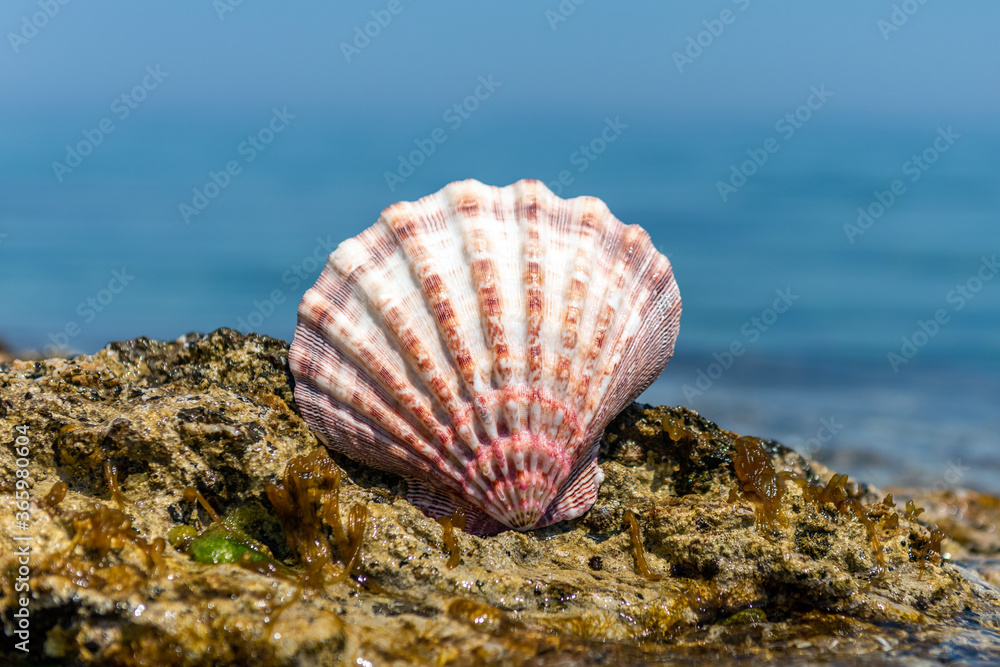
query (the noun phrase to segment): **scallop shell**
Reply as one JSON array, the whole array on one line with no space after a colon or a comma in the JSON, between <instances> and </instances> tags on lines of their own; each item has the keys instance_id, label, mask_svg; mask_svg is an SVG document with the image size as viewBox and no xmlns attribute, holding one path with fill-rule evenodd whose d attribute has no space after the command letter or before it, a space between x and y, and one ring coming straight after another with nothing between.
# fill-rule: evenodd
<instances>
[{"instance_id":1,"label":"scallop shell","mask_svg":"<svg viewBox=\"0 0 1000 667\"><path fill-rule=\"evenodd\" d=\"M604 427L661 373L673 351L682 305L669 260L657 251L643 228L623 225L598 198L586 197L562 200L536 180L523 180L501 189L467 179L414 202L400 202L385 209L373 227L339 245L298 309L298 324L289 355L296 401L310 427L328 447L362 463L401 475L408 483L408 500L434 518L464 507L469 531L486 535L507 528L525 530L580 516L593 505L603 474L595 459Z\"/></svg>"}]
</instances>

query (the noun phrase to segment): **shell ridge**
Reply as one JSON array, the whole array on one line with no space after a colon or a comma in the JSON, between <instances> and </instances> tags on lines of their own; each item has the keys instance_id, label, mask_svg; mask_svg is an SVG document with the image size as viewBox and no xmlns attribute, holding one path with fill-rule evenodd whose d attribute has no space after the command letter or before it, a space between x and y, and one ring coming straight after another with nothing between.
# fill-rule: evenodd
<instances>
[{"instance_id":1,"label":"shell ridge","mask_svg":"<svg viewBox=\"0 0 1000 667\"><path fill-rule=\"evenodd\" d=\"M459 426L467 421L468 405L459 398L455 387L446 381L447 376L435 361L432 352L423 345L414 322L408 317L404 308L394 306L381 311L382 319L388 329L393 332L403 357L407 362L411 377L422 385L446 414L449 422L453 426ZM470 431L458 430L459 440L465 444L471 457L479 443Z\"/></svg>"},{"instance_id":2,"label":"shell ridge","mask_svg":"<svg viewBox=\"0 0 1000 667\"><path fill-rule=\"evenodd\" d=\"M471 428L465 428L469 421L469 405L461 399L456 387L447 382L447 374L435 361L431 352L422 345L413 322L407 317L403 309L395 309L386 313L386 324L394 330L398 337L399 343L409 361L410 371L428 391L445 413L450 424L457 429L459 439L466 447L470 457L480 445Z\"/></svg>"},{"instance_id":3,"label":"shell ridge","mask_svg":"<svg viewBox=\"0 0 1000 667\"><path fill-rule=\"evenodd\" d=\"M381 350L363 337L356 337L351 333L352 329L343 313L334 313L330 327L336 326L339 334L348 343L337 350L342 356L335 360L339 366L353 365L361 381L370 388L371 393L376 393L385 407L403 407L401 416L408 416L412 418L410 425L431 440L436 441L440 449L444 450L450 443L447 432L434 416L429 405L415 392L407 387L405 368L398 365ZM337 340L334 336L321 328L321 333L326 340ZM328 374L332 374L334 360L330 358Z\"/></svg>"},{"instance_id":4,"label":"shell ridge","mask_svg":"<svg viewBox=\"0 0 1000 667\"><path fill-rule=\"evenodd\" d=\"M478 331L469 333L480 336L480 341L492 362L488 378L484 372L477 376L478 383L474 390L476 395L477 415L490 441L496 440L499 435L499 418L502 414L498 401L492 399L492 389L509 386L511 377L507 352L508 346L502 320L503 302L497 282L494 250L483 224L484 218L481 214L486 196L473 191L449 192L449 210L453 211L462 243L462 248L470 273L471 288L476 297ZM491 191L485 186L481 186L485 194Z\"/></svg>"},{"instance_id":5,"label":"shell ridge","mask_svg":"<svg viewBox=\"0 0 1000 667\"><path fill-rule=\"evenodd\" d=\"M399 454L406 454L420 469L429 470L436 467L447 471L456 482L461 482L464 466L454 455L454 448L434 448L407 420L398 407L381 394L377 385L366 382L362 375L364 369L342 363L344 359L331 358L324 371L314 375L309 383L315 394L337 400L342 410L348 413L354 421L365 423L373 432L378 431L389 441L393 442L393 450ZM398 449L395 443L404 443L410 450ZM347 371L353 371L354 377L349 376Z\"/></svg>"},{"instance_id":6,"label":"shell ridge","mask_svg":"<svg viewBox=\"0 0 1000 667\"><path fill-rule=\"evenodd\" d=\"M661 326L649 328L647 336L633 341L630 347L623 353L624 363L636 367L638 372L628 377L620 377L616 379L616 386L608 393L614 400L610 400L601 405L599 416L600 421L604 426L622 409L650 385L662 371L672 355L679 327L682 305L678 289L672 275L672 270L668 270L653 298L643 304L643 312L650 307L656 308L660 313L659 321ZM634 386L630 392L621 387L631 382ZM645 363L639 363L639 359L646 359Z\"/></svg>"},{"instance_id":7,"label":"shell ridge","mask_svg":"<svg viewBox=\"0 0 1000 667\"><path fill-rule=\"evenodd\" d=\"M526 311L526 350L528 365L527 384L532 388L532 395L528 407L528 427L531 432L539 432L542 427L541 404L540 398L544 360L541 325L545 307L544 274L542 263L541 236L537 200L525 183L515 211L515 217L525 226L525 266L523 278L527 288Z\"/></svg>"},{"instance_id":8,"label":"shell ridge","mask_svg":"<svg viewBox=\"0 0 1000 667\"><path fill-rule=\"evenodd\" d=\"M500 200L497 190L489 187L486 192L490 195L474 202L468 194L456 199L456 208L465 214L464 239L472 271L472 278L478 299L484 345L491 354L493 374L491 378L500 395L492 398L497 404L490 410L495 423L488 425L488 433L492 440L496 438L502 417L508 433L517 433L520 429L520 408L516 399L514 370L515 360L511 357L515 352L504 320L516 325L513 300L504 294L500 268L511 244L509 236L503 234L503 225L495 225L493 230L485 224L484 207ZM495 204L489 207L502 222L502 207Z\"/></svg>"},{"instance_id":9,"label":"shell ridge","mask_svg":"<svg viewBox=\"0 0 1000 667\"><path fill-rule=\"evenodd\" d=\"M407 486L407 501L416 506L421 508L429 517L434 519L451 515L455 509L462 507L466 514L466 531L479 534L494 534L506 528L482 510L467 502L460 501L457 497L446 491L436 489L426 481L416 477L404 476Z\"/></svg>"},{"instance_id":10,"label":"shell ridge","mask_svg":"<svg viewBox=\"0 0 1000 667\"><path fill-rule=\"evenodd\" d=\"M605 207L598 206L594 203L600 201L590 197L579 197L574 199L570 219L578 221L577 229L573 229L571 236L575 242L571 269L564 299L566 305L562 337L563 354L560 358L560 369L561 377L557 378L557 389L562 394L566 408L574 413L572 422L576 428L569 428L569 423L564 421L557 433L557 439L566 442L571 449L575 449L573 443L583 438L583 432L578 417L579 407L574 395L585 390L584 384L590 384L584 372L584 364L594 342L590 335L589 323L594 319L593 309L603 296L594 291L593 278L600 238L599 230L605 226L621 225ZM570 391L570 387L578 387L576 391Z\"/></svg>"},{"instance_id":11,"label":"shell ridge","mask_svg":"<svg viewBox=\"0 0 1000 667\"><path fill-rule=\"evenodd\" d=\"M609 399L600 405L595 421L602 429L622 409L650 385L662 371L672 354L678 330L681 311L680 296L668 265L657 287L651 291L649 299L638 309L640 321L650 319L647 309L654 308L658 311L657 326L644 329L646 335L632 340L622 354L624 367L634 368L636 372L614 378L614 382L607 394ZM632 389L626 389L630 384Z\"/></svg>"},{"instance_id":12,"label":"shell ridge","mask_svg":"<svg viewBox=\"0 0 1000 667\"><path fill-rule=\"evenodd\" d=\"M596 364L601 370L588 393L584 415L588 432L603 430L604 424L593 422L593 417L598 407L608 399L616 386L615 380L623 370L631 367L621 363L632 338L641 326L642 320L636 316L638 309L633 309L629 312L623 312L619 305L630 296L630 292L642 289L636 276L630 276L629 267L633 261L643 240L651 247L648 235L643 239L637 235L638 226L632 225L623 227L623 245L625 251L618 254L609 283L612 294L610 302L617 315L614 320L611 336L613 344L603 350Z\"/></svg>"},{"instance_id":13,"label":"shell ridge","mask_svg":"<svg viewBox=\"0 0 1000 667\"><path fill-rule=\"evenodd\" d=\"M582 342L574 357L571 369L572 386L576 388L567 398L567 402L578 415L582 415L585 404L584 399L594 373L594 365L606 339L605 334L614 312L608 305L608 282L605 278L606 237L608 230L620 225L607 208L598 206L594 202L603 203L592 198L579 198L587 200L588 205L598 209L600 215L595 217L597 221L588 259L590 267L589 281L587 287L588 296L583 302L580 337Z\"/></svg>"},{"instance_id":14,"label":"shell ridge","mask_svg":"<svg viewBox=\"0 0 1000 667\"><path fill-rule=\"evenodd\" d=\"M419 506L432 518L436 518L449 515L461 505L453 496L431 486L425 481L417 477L407 475L403 477L407 485L407 500L412 504Z\"/></svg>"},{"instance_id":15,"label":"shell ridge","mask_svg":"<svg viewBox=\"0 0 1000 667\"><path fill-rule=\"evenodd\" d=\"M554 393L549 388L556 386L556 378L560 368L560 326L564 318L559 305L566 292L567 253L565 229L566 210L569 203L564 200L557 200L547 188L543 189L536 186L536 196L544 205L539 206L539 238L541 242L541 263L544 274L540 339L542 357L540 379L543 397L549 399L542 403L539 424L540 432L548 432L550 439L555 437L561 417L558 409L552 409Z\"/></svg>"},{"instance_id":16,"label":"shell ridge","mask_svg":"<svg viewBox=\"0 0 1000 667\"><path fill-rule=\"evenodd\" d=\"M393 209L394 217L387 218L385 222L396 238L413 274L416 283L420 288L426 304L434 317L434 322L451 362L463 381L465 390L470 392L476 383L471 371L471 355L463 343L465 337L455 316L454 303L449 292L448 283L436 269L436 265L443 265L441 259L431 254L432 249L418 246L415 240L417 221L427 216L418 213L424 208L424 200L414 203L406 203L405 210ZM470 396L463 396L467 401Z\"/></svg>"},{"instance_id":17,"label":"shell ridge","mask_svg":"<svg viewBox=\"0 0 1000 667\"><path fill-rule=\"evenodd\" d=\"M432 467L429 462L400 446L398 441L385 431L383 426L344 404L339 404L315 385L305 384L295 389L301 396L297 401L306 415L311 417L322 426L320 430L324 443L333 449L346 455L358 456L364 463L385 469L398 474L413 474L414 470L429 471ZM337 426L343 423L350 423L355 426L353 438L346 438ZM359 454L353 447L355 440L381 445L367 447ZM454 479L445 478L446 484L462 488Z\"/></svg>"},{"instance_id":18,"label":"shell ridge","mask_svg":"<svg viewBox=\"0 0 1000 667\"><path fill-rule=\"evenodd\" d=\"M441 211L446 211L443 230L448 232L451 243L441 247L453 249L459 261L454 262L458 275L454 275L460 283L449 293L454 309L454 313L459 326L458 331L463 349L470 355L468 369L470 380L468 386L471 396L483 394L492 386L492 370L489 361L489 343L482 329L482 312L479 302L473 263L474 259L467 242L469 222L478 216L472 215L479 210L477 190L490 189L477 181L471 180L452 184L442 189L437 195L445 201L445 206L439 206ZM426 198L425 206L431 205L432 199ZM443 265L447 262L446 258L441 258Z\"/></svg>"},{"instance_id":19,"label":"shell ridge","mask_svg":"<svg viewBox=\"0 0 1000 667\"><path fill-rule=\"evenodd\" d=\"M462 397L471 405L478 420L489 436L494 429L494 421L481 401L475 399L485 391L485 382L475 360L484 357L474 345L479 332L470 335L469 327L460 319L470 310L460 299L461 286L472 288L472 280L461 229L455 229L456 225L449 225L447 220L439 227L445 242L438 242L439 249L448 249L459 255L457 262L436 255L433 248L418 248L411 228L416 225L411 218L434 217L422 211L436 202L433 196L417 201L416 208L422 212L414 217L412 213L401 220L393 220L390 226L406 234L400 241L416 273L427 302L433 312L439 332L443 338L453 366L463 381L466 395ZM454 289L449 289L449 282L435 266L451 267L449 276L462 283ZM453 187L447 187L437 194L451 207Z\"/></svg>"},{"instance_id":20,"label":"shell ridge","mask_svg":"<svg viewBox=\"0 0 1000 667\"><path fill-rule=\"evenodd\" d=\"M413 238L416 234L417 219L434 217L414 211L415 205L407 201L385 209L380 221L394 236L414 284L427 309L433 315L426 330L432 331L440 350L436 351L425 346L418 323L401 310L389 319L388 325L396 330L398 339L405 349L418 353L408 355L412 366L418 373L446 411L462 442L474 453L481 444L467 416L473 400L472 387L475 383L470 373L471 355L461 344L463 337L455 320L452 303L447 293L446 282L439 273L432 268L435 262L428 249L416 248ZM446 368L456 370L461 381L450 387ZM445 231L446 224L438 225L440 231Z\"/></svg>"},{"instance_id":21,"label":"shell ridge","mask_svg":"<svg viewBox=\"0 0 1000 667\"><path fill-rule=\"evenodd\" d=\"M502 438L494 444L492 451L483 450L480 455L494 458L502 462L503 473L497 477L494 486L495 496L490 498L486 509L489 514L509 526L524 530L536 523L542 515L572 466L566 451L557 443L544 434L523 433L516 436ZM525 465L525 453L531 451L529 465ZM544 465L538 466L540 458Z\"/></svg>"},{"instance_id":22,"label":"shell ridge","mask_svg":"<svg viewBox=\"0 0 1000 667\"><path fill-rule=\"evenodd\" d=\"M308 292L304 298L305 318L343 357L337 361L342 365L350 362L357 372L363 373L367 385L380 388L388 395L382 396L383 413L401 412L412 417L411 426L423 433L441 455L450 458L461 468L464 463L452 446L447 430L434 413L433 405L406 385L414 379L410 362L414 356L394 347L385 332L399 333L386 312L391 302L379 302L379 297L372 285L381 261L368 256L364 264L353 263L350 273L345 275L339 268L343 266L338 255L343 247L354 253L354 248L345 243L332 253L328 263L342 279L341 283L319 281L326 288L319 293L333 294L346 284L354 284L357 288L353 293L359 297L357 307L363 312L351 312L346 304L330 297L330 308L324 308L321 303L313 303L318 294ZM381 322L383 327L361 326L359 320L362 314ZM400 411L393 410L389 397L401 407ZM390 356L390 351L398 353L398 361Z\"/></svg>"},{"instance_id":23,"label":"shell ridge","mask_svg":"<svg viewBox=\"0 0 1000 667\"><path fill-rule=\"evenodd\" d=\"M569 385L572 365L579 350L580 328L584 301L590 281L590 258L588 252L588 241L592 241L592 235L587 233L593 229L590 225L580 225L578 230L574 229L568 235L574 243L570 251L569 265L566 272L568 277L562 297L564 308L561 327L559 369L556 379L556 387L559 392L565 394ZM578 199L573 200L570 219L586 216L585 212L578 210L586 203Z\"/></svg>"},{"instance_id":24,"label":"shell ridge","mask_svg":"<svg viewBox=\"0 0 1000 667\"><path fill-rule=\"evenodd\" d=\"M599 487L604 478L603 472L595 459L591 460L586 457L581 457L578 461L578 465L571 472L565 484L538 523L539 527L564 520L577 518L587 512L592 506L596 499ZM595 450L599 439L588 449Z\"/></svg>"}]
</instances>

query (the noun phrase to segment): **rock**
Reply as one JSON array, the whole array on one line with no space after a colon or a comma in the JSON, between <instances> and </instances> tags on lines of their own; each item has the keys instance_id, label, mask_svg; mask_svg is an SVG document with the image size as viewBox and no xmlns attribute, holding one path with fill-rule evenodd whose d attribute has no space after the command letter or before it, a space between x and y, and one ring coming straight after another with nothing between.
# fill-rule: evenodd
<instances>
[{"instance_id":1,"label":"rock","mask_svg":"<svg viewBox=\"0 0 1000 667\"><path fill-rule=\"evenodd\" d=\"M996 588L997 542L966 537L983 518L953 519L946 527L970 546L942 540L922 518L890 505L876 489L848 482L778 443L739 438L688 409L631 405L608 428L599 454L606 477L594 508L580 519L536 531L481 538L455 532L461 563L450 569L444 529L405 501L401 479L334 457L341 469L338 510L331 512L334 467L295 409L283 341L224 330L167 343L142 339L111 344L93 356L0 364L0 609L5 636L0 655L16 660L22 597L29 613L27 642L32 660L119 665L290 664L595 664L674 660L830 661L894 657L987 660L1000 658L1000 591ZM290 543L271 501L293 487L299 490L283 497L300 512ZM226 521L216 526L208 512L184 492L194 486ZM27 576L19 578L18 549L29 545ZM355 533L362 539L354 567L346 567ZM197 562L217 559L240 552L249 552L236 563ZM943 560L934 548L964 557L960 566ZM328 526L346 524L342 541ZM15 514L25 494L28 517ZM625 513L638 517L634 536Z\"/></svg>"},{"instance_id":2,"label":"rock","mask_svg":"<svg viewBox=\"0 0 1000 667\"><path fill-rule=\"evenodd\" d=\"M930 490L901 488L891 490L900 501L912 500L926 511L919 516L922 520L938 525L951 539L948 543L953 559L975 569L987 581L996 586L1000 586L1000 560L997 556L1000 551L1000 498L988 494L966 489L954 489Z\"/></svg>"},{"instance_id":3,"label":"rock","mask_svg":"<svg viewBox=\"0 0 1000 667\"><path fill-rule=\"evenodd\" d=\"M958 556L1000 554L1000 498L979 492L965 489L924 490L920 489L894 488L889 489L900 502L911 500L926 511L919 516L923 520L937 525L948 534L959 547L956 551Z\"/></svg>"}]
</instances>

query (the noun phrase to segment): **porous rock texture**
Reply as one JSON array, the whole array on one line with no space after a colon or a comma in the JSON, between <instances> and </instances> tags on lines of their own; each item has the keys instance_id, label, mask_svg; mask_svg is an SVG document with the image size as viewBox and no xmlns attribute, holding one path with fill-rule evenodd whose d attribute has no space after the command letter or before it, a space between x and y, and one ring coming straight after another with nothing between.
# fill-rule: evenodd
<instances>
[{"instance_id":1,"label":"porous rock texture","mask_svg":"<svg viewBox=\"0 0 1000 667\"><path fill-rule=\"evenodd\" d=\"M449 569L442 527L405 501L401 479L336 458L345 473L340 492L341 508L361 503L369 512L357 570L343 582L304 583L265 492L292 459L323 449L296 411L288 369L286 342L224 329L165 342L142 339L114 343L92 356L0 364L0 661L117 665L302 664L562 665L771 661L897 664L1000 659L1000 592L997 588L999 501L989 496L959 491L971 520L934 511L910 519L872 487L848 485L874 525L875 538L857 518L805 499L803 484L823 485L834 473L773 441L764 443L776 470L794 473L801 484L786 479L780 520L772 532L757 522L758 509L736 480L733 463L735 435L685 408L630 406L607 429L599 458L606 477L594 507L580 519L536 531L481 538L458 533L461 564ZM213 520L183 495L186 485L198 488L220 514L247 507L256 518L245 530L291 568L282 573L234 564L203 564L168 545L159 557L148 547L181 524L202 532ZM30 543L28 655L18 650L18 547ZM100 508L110 517L118 507L131 522L133 539L98 539ZM28 470L30 522L18 526L15 516L18 470ZM931 549L930 514L960 541L944 540L945 560ZM625 512L638 516L640 548L655 579L642 576ZM104 462L114 464L124 500L113 497ZM60 481L69 487L59 503L45 495ZM18 457L18 435L28 438L30 455Z\"/></svg>"}]
</instances>

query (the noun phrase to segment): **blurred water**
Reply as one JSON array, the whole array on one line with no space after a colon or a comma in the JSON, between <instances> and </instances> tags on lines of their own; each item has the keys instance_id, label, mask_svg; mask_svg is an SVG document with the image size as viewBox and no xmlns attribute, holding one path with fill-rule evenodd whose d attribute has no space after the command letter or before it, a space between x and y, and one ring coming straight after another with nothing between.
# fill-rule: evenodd
<instances>
[{"instance_id":1,"label":"blurred water","mask_svg":"<svg viewBox=\"0 0 1000 667\"><path fill-rule=\"evenodd\" d=\"M431 193L450 181L471 176L499 186L527 176L554 183L562 170L573 176L562 195L596 194L625 222L642 224L672 261L685 304L676 358L643 400L693 406L725 427L805 446L815 437L815 455L856 477L880 483L946 484L1000 491L1000 382L1000 280L974 281L999 251L1000 135L979 126L954 127L960 137L914 182L903 163L933 145L942 124L836 126L816 121L791 137L724 202L716 185L775 133L768 125L711 122L678 126L653 118L625 118L626 129L592 161L575 151L601 134L607 119L596 115L590 123L483 116L457 129L393 192L384 177L436 124L408 126L302 115L249 163L238 149L243 139L268 124L269 110L223 120L156 115L153 111L129 128L127 142L112 134L59 183L50 164L66 155L63 146L80 138L79 120L53 116L20 121L21 132L0 137L0 336L16 349L37 349L63 342L76 351L92 352L111 340L143 335L170 339L189 331L229 326L291 339L297 303L332 247L371 224L386 204ZM188 223L178 209L231 160L239 160L240 172ZM908 189L851 244L844 228L898 178ZM894 368L888 357L940 310L946 316L912 358ZM737 342L744 353L729 359L726 352Z\"/></svg>"}]
</instances>

